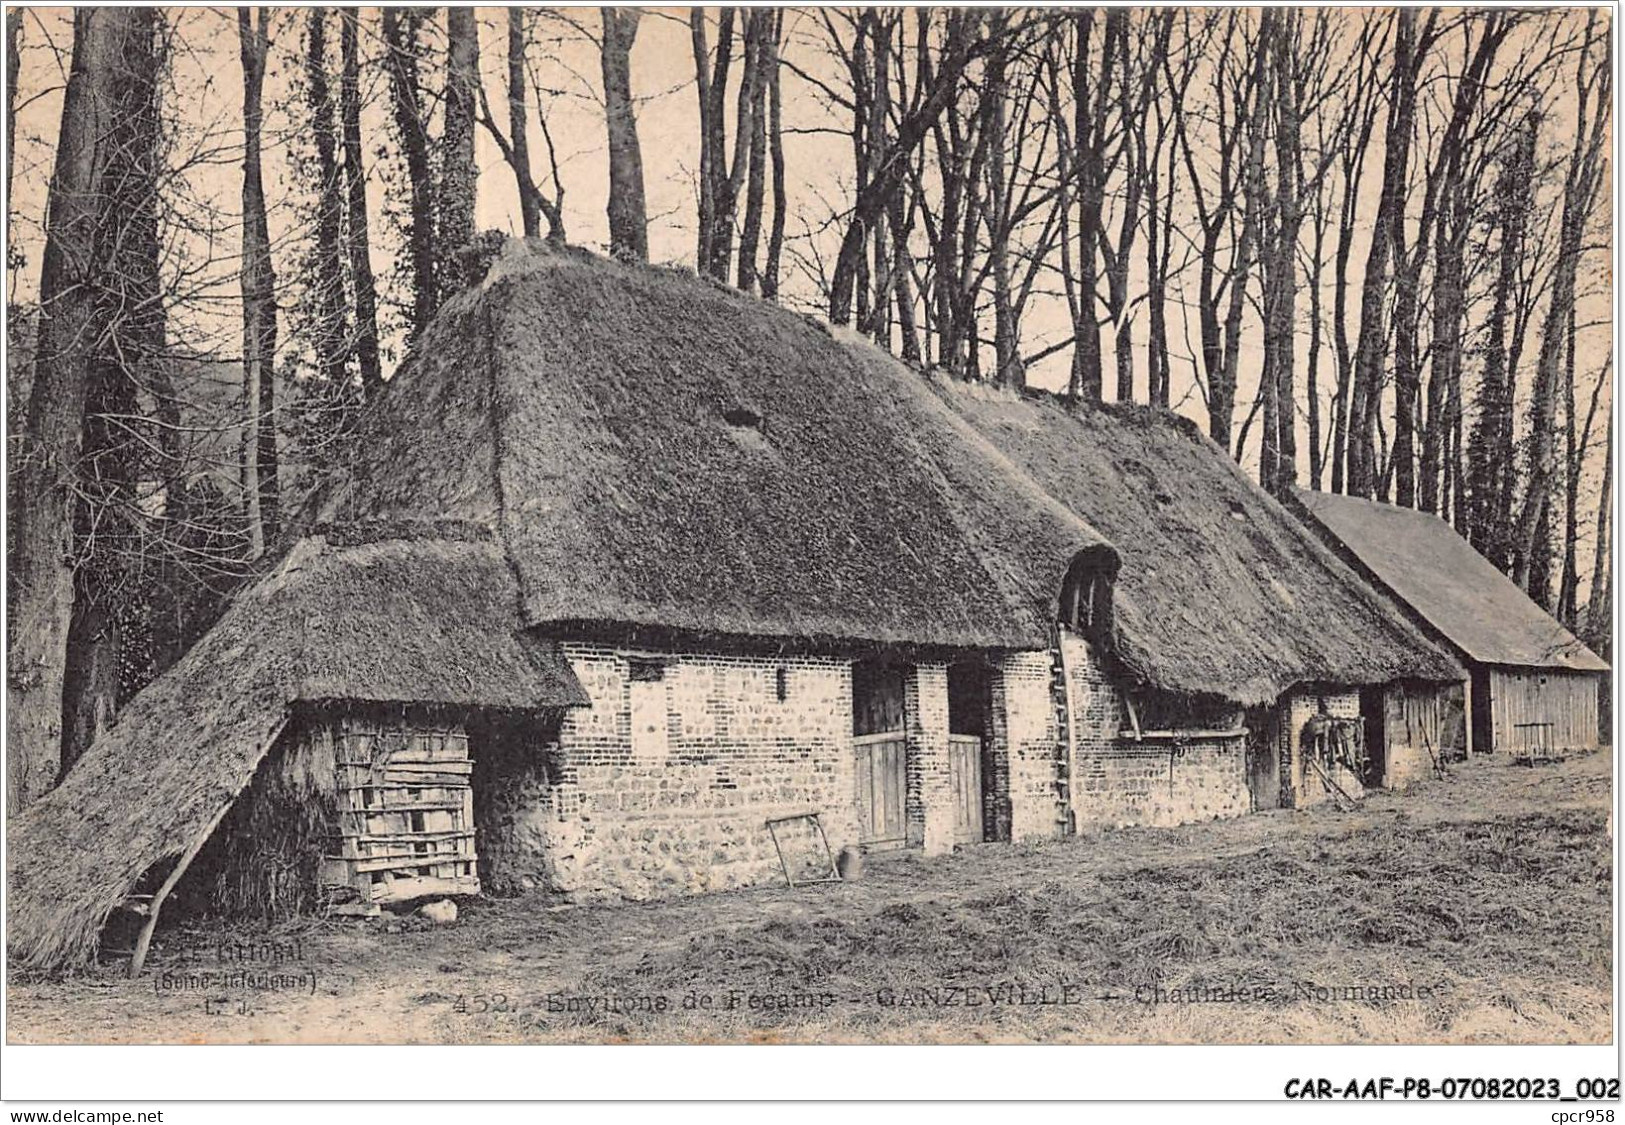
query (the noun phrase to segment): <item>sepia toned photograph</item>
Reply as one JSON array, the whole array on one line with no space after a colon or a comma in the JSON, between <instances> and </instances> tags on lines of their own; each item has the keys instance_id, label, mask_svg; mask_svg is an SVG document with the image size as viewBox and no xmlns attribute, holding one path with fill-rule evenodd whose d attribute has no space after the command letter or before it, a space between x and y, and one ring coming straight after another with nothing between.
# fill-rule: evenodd
<instances>
[{"instance_id":1,"label":"sepia toned photograph","mask_svg":"<svg viewBox=\"0 0 1625 1125\"><path fill-rule=\"evenodd\" d=\"M11 1044L1611 1044L1614 1040L1613 517L1613 9L1578 7L253 8L6 7L6 1041ZM1515 1065L1497 1098L1618 1097Z\"/></svg>"}]
</instances>

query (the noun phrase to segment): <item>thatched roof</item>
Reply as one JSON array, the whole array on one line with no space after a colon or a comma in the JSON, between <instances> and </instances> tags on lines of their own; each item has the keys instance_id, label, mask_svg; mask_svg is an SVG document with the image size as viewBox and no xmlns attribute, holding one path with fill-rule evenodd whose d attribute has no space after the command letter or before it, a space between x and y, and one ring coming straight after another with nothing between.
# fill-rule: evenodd
<instances>
[{"instance_id":1,"label":"thatched roof","mask_svg":"<svg viewBox=\"0 0 1625 1125\"><path fill-rule=\"evenodd\" d=\"M1354 497L1301 490L1295 495L1303 507L1371 576L1467 657L1475 662L1605 673L1609 666L1538 606L1516 584L1480 554L1444 520L1432 514Z\"/></svg>"},{"instance_id":2,"label":"thatched roof","mask_svg":"<svg viewBox=\"0 0 1625 1125\"><path fill-rule=\"evenodd\" d=\"M880 354L848 346L802 316L685 274L514 245L483 284L448 306L368 422L355 477L328 496L322 514L334 518L495 517L521 585L524 618L532 625L607 623L739 636L956 646L1045 646L1057 591L1074 555L1105 542L1083 519L1052 500L943 406L916 375Z\"/></svg>"},{"instance_id":3,"label":"thatched roof","mask_svg":"<svg viewBox=\"0 0 1625 1125\"><path fill-rule=\"evenodd\" d=\"M79 960L93 953L102 922L155 863L183 853L247 784L297 702L335 699L527 708L586 703L584 692L559 653L515 633L517 591L495 543L393 540L334 547L317 538L301 541L267 577L237 597L222 619L169 671L135 696L58 787L10 822L8 840L10 953L14 964L45 966Z\"/></svg>"},{"instance_id":4,"label":"thatched roof","mask_svg":"<svg viewBox=\"0 0 1625 1125\"><path fill-rule=\"evenodd\" d=\"M1453 658L1412 625L1186 419L1145 407L1070 405L1050 395L1024 396L933 379L943 400L1043 486L1112 540L1121 559L1114 600L1117 654L1147 683L1167 690L1215 695L1248 704L1272 701L1293 684L1316 681L1355 685L1405 678L1459 680L1464 674Z\"/></svg>"}]
</instances>

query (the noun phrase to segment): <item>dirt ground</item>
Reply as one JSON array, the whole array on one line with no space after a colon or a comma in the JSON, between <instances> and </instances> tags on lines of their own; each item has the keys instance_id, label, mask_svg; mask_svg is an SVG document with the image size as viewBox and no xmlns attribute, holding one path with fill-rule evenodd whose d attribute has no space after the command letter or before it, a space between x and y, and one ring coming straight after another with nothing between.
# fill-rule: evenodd
<instances>
[{"instance_id":1,"label":"dirt ground","mask_svg":"<svg viewBox=\"0 0 1625 1125\"><path fill-rule=\"evenodd\" d=\"M799 888L772 887L653 903L568 906L543 897L466 904L456 924L433 928L420 919L290 925L260 931L189 928L162 933L145 976L128 981L117 964L64 979L17 978L8 983L10 1042L271 1043L676 1042L1607 1042L1611 1036L1612 881L1611 760L1606 752L1534 769L1483 758L1402 794L1372 794L1358 810L1281 811L1179 828L1110 831L1034 845L979 845L942 858L870 857L860 881Z\"/></svg>"}]
</instances>

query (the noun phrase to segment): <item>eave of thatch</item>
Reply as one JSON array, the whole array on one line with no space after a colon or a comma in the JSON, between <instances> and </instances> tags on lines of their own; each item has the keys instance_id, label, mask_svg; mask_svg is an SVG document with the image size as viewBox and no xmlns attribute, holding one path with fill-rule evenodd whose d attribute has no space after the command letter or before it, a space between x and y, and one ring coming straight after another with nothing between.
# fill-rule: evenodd
<instances>
[{"instance_id":1,"label":"eave of thatch","mask_svg":"<svg viewBox=\"0 0 1625 1125\"><path fill-rule=\"evenodd\" d=\"M136 696L56 788L11 821L8 834L9 950L13 964L42 967L82 960L93 953L101 926L148 869L197 843L251 778L297 701L334 699L535 709L586 703L586 695L560 654L515 632L517 592L499 547L490 542L447 542L430 539L375 541L334 548L310 538L297 544L272 572L236 598L224 616L177 664Z\"/></svg>"},{"instance_id":2,"label":"eave of thatch","mask_svg":"<svg viewBox=\"0 0 1625 1125\"><path fill-rule=\"evenodd\" d=\"M1121 564L1115 587L1116 654L1145 682L1165 690L1214 695L1249 704L1272 701L1288 688L1306 682L1365 684L1404 678L1455 680L1464 676L1458 663L1387 604L1375 590L1306 529L1188 421L1164 411L1141 407L1072 405L1052 396L1015 394L935 380L941 399L1030 475L1115 543Z\"/></svg>"},{"instance_id":3,"label":"eave of thatch","mask_svg":"<svg viewBox=\"0 0 1625 1125\"><path fill-rule=\"evenodd\" d=\"M483 284L449 306L370 419L365 463L323 501L324 516L367 519L495 513L519 582L525 619L532 624L590 621L737 636L962 647L1044 647L1061 581L1078 551L1110 546L1079 514L1045 496L1020 470L945 409L917 374L877 352L847 346L798 314L681 273L514 246Z\"/></svg>"},{"instance_id":4,"label":"eave of thatch","mask_svg":"<svg viewBox=\"0 0 1625 1125\"><path fill-rule=\"evenodd\" d=\"M1310 519L1318 525L1383 587L1470 659L1482 663L1594 673L1608 672L1608 665L1541 608L1439 516L1361 498L1300 490L1295 497Z\"/></svg>"}]
</instances>

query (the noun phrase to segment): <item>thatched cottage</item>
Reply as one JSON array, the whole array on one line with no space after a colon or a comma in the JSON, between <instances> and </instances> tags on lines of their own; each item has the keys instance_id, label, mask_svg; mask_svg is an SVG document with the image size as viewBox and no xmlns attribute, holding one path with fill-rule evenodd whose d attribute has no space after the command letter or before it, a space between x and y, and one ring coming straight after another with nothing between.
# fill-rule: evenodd
<instances>
[{"instance_id":1,"label":"thatched cottage","mask_svg":"<svg viewBox=\"0 0 1625 1125\"><path fill-rule=\"evenodd\" d=\"M1303 491L1295 496L1313 526L1425 631L1450 649L1469 670L1470 745L1473 751L1541 755L1593 749L1599 744L1599 693L1609 666L1549 615L1442 519L1432 514L1355 497Z\"/></svg>"},{"instance_id":2,"label":"thatched cottage","mask_svg":"<svg viewBox=\"0 0 1625 1125\"><path fill-rule=\"evenodd\" d=\"M374 909L437 895L547 890L640 897L770 880L820 845L945 850L959 843L1051 837L1098 825L1175 823L1309 801L1376 782L1358 720L1358 691L1371 685L1459 682L1459 667L1190 426L1163 413L1083 408L947 385L790 312L682 274L514 246L481 285L452 300L366 418L352 466L307 506L298 539L189 655L134 700L59 787L16 820L10 834L11 956L45 965L87 956L114 910L156 911L167 900L230 914Z\"/></svg>"}]
</instances>

